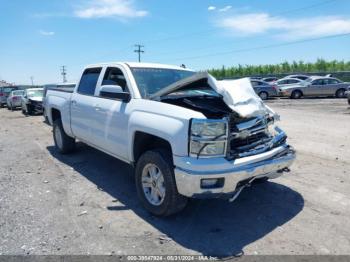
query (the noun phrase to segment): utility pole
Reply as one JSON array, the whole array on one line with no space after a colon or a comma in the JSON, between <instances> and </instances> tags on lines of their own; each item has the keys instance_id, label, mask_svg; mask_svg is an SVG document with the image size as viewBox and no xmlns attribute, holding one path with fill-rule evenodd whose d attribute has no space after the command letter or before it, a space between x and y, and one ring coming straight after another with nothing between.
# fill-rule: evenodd
<instances>
[{"instance_id":1,"label":"utility pole","mask_svg":"<svg viewBox=\"0 0 350 262\"><path fill-rule=\"evenodd\" d=\"M138 44L137 44L134 46L138 49L134 50L135 53L138 53L138 61L141 62L141 53L143 53L145 52L141 49L145 46Z\"/></svg>"},{"instance_id":2,"label":"utility pole","mask_svg":"<svg viewBox=\"0 0 350 262\"><path fill-rule=\"evenodd\" d=\"M66 70L66 66L62 66L61 69L61 74L63 78L63 83L67 82L66 76L67 74Z\"/></svg>"},{"instance_id":3,"label":"utility pole","mask_svg":"<svg viewBox=\"0 0 350 262\"><path fill-rule=\"evenodd\" d=\"M31 81L32 87L34 86L34 77L32 76L30 77Z\"/></svg>"}]
</instances>

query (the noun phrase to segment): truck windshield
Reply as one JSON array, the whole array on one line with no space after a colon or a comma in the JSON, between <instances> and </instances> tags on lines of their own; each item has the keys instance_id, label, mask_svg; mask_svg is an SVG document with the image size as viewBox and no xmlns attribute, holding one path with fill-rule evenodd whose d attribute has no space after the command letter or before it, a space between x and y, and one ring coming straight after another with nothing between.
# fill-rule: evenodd
<instances>
[{"instance_id":1,"label":"truck windshield","mask_svg":"<svg viewBox=\"0 0 350 262\"><path fill-rule=\"evenodd\" d=\"M178 81L191 76L195 74L195 72L186 70L173 69L151 68L131 68L134 77L142 97L146 98L164 88Z\"/></svg>"},{"instance_id":2,"label":"truck windshield","mask_svg":"<svg viewBox=\"0 0 350 262\"><path fill-rule=\"evenodd\" d=\"M29 98L30 97L43 97L43 90L28 90L27 94Z\"/></svg>"}]
</instances>

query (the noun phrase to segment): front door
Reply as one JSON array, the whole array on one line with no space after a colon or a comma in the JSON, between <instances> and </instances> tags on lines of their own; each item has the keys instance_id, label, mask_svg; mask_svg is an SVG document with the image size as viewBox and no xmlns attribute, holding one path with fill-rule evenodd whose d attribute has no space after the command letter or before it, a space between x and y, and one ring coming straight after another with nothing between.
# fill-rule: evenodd
<instances>
[{"instance_id":1,"label":"front door","mask_svg":"<svg viewBox=\"0 0 350 262\"><path fill-rule=\"evenodd\" d=\"M128 155L128 116L127 111L129 103L124 102L120 100L99 97L101 87L108 85L116 85L121 87L126 92L128 92L127 82L124 74L120 68L115 66L113 67L108 67L103 74L103 79L101 83L98 87L95 93L96 97L95 98L96 103L95 107L92 127L94 135L96 135L96 140L97 146L114 155L122 159L127 159Z\"/></svg>"}]
</instances>

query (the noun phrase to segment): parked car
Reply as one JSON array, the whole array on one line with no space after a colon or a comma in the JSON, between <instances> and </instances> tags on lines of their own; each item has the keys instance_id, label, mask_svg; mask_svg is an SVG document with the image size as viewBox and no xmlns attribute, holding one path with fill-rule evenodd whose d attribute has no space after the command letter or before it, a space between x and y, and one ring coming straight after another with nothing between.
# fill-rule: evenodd
<instances>
[{"instance_id":1,"label":"parked car","mask_svg":"<svg viewBox=\"0 0 350 262\"><path fill-rule=\"evenodd\" d=\"M14 86L6 86L4 87L0 87L0 108L3 108L7 103L7 99L11 92L15 90L18 90L18 87Z\"/></svg>"},{"instance_id":2,"label":"parked car","mask_svg":"<svg viewBox=\"0 0 350 262\"><path fill-rule=\"evenodd\" d=\"M350 106L350 88L349 86L345 94L347 97L348 103Z\"/></svg>"},{"instance_id":3,"label":"parked car","mask_svg":"<svg viewBox=\"0 0 350 262\"><path fill-rule=\"evenodd\" d=\"M278 96L278 88L276 85L272 84L259 80L251 80L251 83L254 90L262 100L266 100L271 97L275 97Z\"/></svg>"},{"instance_id":4,"label":"parked car","mask_svg":"<svg viewBox=\"0 0 350 262\"><path fill-rule=\"evenodd\" d=\"M42 101L43 107L43 116L45 120L46 123L48 123L48 120L47 115L45 111L46 95L48 90L58 89L64 91L72 92L74 89L76 85L75 83L60 83L56 84L52 84L44 85L43 88L43 103Z\"/></svg>"},{"instance_id":5,"label":"parked car","mask_svg":"<svg viewBox=\"0 0 350 262\"><path fill-rule=\"evenodd\" d=\"M25 90L24 94L21 101L22 113L26 115L31 115L37 113L39 114L43 112L42 102L43 98L43 88L30 88Z\"/></svg>"},{"instance_id":6,"label":"parked car","mask_svg":"<svg viewBox=\"0 0 350 262\"><path fill-rule=\"evenodd\" d=\"M265 82L272 83L276 82L277 80L278 82L278 78L276 77L268 77L260 79Z\"/></svg>"},{"instance_id":7,"label":"parked car","mask_svg":"<svg viewBox=\"0 0 350 262\"><path fill-rule=\"evenodd\" d=\"M294 78L302 80L307 80L310 76L298 74L294 74L296 75L289 75L283 78Z\"/></svg>"},{"instance_id":8,"label":"parked car","mask_svg":"<svg viewBox=\"0 0 350 262\"><path fill-rule=\"evenodd\" d=\"M343 82L338 79L334 78L326 77L314 76L316 77L311 77L304 82L304 85L293 85L280 88L280 92L283 96L287 96L295 99L300 98L304 96L334 96L338 98L345 97L345 92L350 85L348 82Z\"/></svg>"},{"instance_id":9,"label":"parked car","mask_svg":"<svg viewBox=\"0 0 350 262\"><path fill-rule=\"evenodd\" d=\"M302 80L295 78L285 78L281 79L274 83L279 87L277 88L279 88L287 86L295 85L302 84L300 85L304 84L304 80Z\"/></svg>"},{"instance_id":10,"label":"parked car","mask_svg":"<svg viewBox=\"0 0 350 262\"><path fill-rule=\"evenodd\" d=\"M14 90L16 91L11 91L11 92L7 99L7 108L12 111L16 108L19 107L21 107L21 101L24 94L24 90Z\"/></svg>"},{"instance_id":11,"label":"parked car","mask_svg":"<svg viewBox=\"0 0 350 262\"><path fill-rule=\"evenodd\" d=\"M85 68L79 82L73 92L64 92L57 90L48 90L45 110L53 127L53 137L56 149L63 154L73 151L76 139L134 166L137 192L141 202L148 211L157 216L165 216L178 212L185 207L188 198L211 198L226 195L233 201L243 189L257 179L264 180L280 176L292 163L295 157L294 151L286 142L286 134L274 124L277 115L256 96L248 79L236 80L240 88L231 89L232 82L217 81L207 73L196 73L190 70L175 66L143 63L110 63L92 65Z\"/></svg>"}]
</instances>

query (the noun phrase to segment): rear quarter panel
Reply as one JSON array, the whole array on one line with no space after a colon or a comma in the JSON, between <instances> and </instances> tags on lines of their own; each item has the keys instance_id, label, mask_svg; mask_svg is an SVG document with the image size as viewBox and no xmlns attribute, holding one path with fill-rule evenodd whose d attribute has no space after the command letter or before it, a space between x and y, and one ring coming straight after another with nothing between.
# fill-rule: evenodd
<instances>
[{"instance_id":1,"label":"rear quarter panel","mask_svg":"<svg viewBox=\"0 0 350 262\"><path fill-rule=\"evenodd\" d=\"M72 93L57 91L49 90L46 96L45 106L45 110L51 125L53 124L52 111L53 109L60 110L63 127L67 135L72 136L73 136L70 123L71 119L70 118L70 102Z\"/></svg>"}]
</instances>

